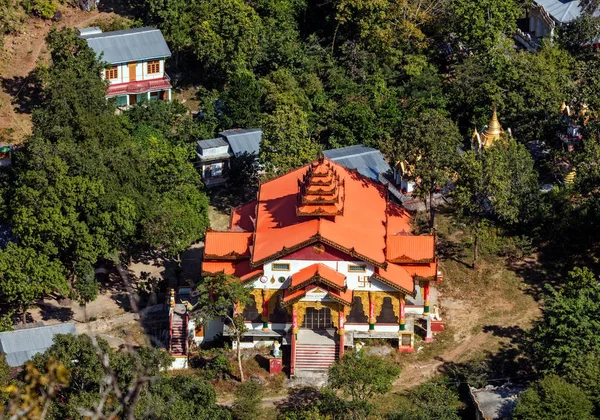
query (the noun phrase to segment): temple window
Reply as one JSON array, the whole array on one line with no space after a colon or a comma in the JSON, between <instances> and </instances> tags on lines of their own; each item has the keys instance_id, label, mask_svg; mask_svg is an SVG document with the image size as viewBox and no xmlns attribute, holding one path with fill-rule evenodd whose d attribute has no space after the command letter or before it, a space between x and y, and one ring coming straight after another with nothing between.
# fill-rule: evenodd
<instances>
[{"instance_id":1,"label":"temple window","mask_svg":"<svg viewBox=\"0 0 600 420\"><path fill-rule=\"evenodd\" d=\"M273 263L272 266L272 270L275 271L289 271L290 269L290 264L288 263Z\"/></svg>"},{"instance_id":2,"label":"temple window","mask_svg":"<svg viewBox=\"0 0 600 420\"><path fill-rule=\"evenodd\" d=\"M359 272L363 273L366 272L366 266L364 265L349 265L348 268L348 272Z\"/></svg>"}]
</instances>

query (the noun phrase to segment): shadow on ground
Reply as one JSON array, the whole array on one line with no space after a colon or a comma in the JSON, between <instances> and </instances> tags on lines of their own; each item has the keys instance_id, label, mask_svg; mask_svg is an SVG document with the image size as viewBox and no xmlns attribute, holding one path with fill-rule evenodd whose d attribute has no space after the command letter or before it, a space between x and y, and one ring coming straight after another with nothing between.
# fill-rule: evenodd
<instances>
[{"instance_id":1,"label":"shadow on ground","mask_svg":"<svg viewBox=\"0 0 600 420\"><path fill-rule=\"evenodd\" d=\"M0 77L0 84L4 92L8 93L12 97L11 102L15 107L15 112L23 114L30 114L34 106L39 103L39 86L34 81L35 79L32 70L27 76L16 76L12 78L8 78Z\"/></svg>"}]
</instances>

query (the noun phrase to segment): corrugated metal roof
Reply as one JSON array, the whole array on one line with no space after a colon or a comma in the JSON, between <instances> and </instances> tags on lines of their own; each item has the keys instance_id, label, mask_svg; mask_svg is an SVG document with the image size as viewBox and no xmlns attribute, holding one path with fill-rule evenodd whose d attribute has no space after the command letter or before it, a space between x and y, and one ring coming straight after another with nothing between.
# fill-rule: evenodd
<instances>
[{"instance_id":1,"label":"corrugated metal roof","mask_svg":"<svg viewBox=\"0 0 600 420\"><path fill-rule=\"evenodd\" d=\"M377 181L379 181L379 174L384 174L392 170L379 150L365 146L361 144L342 148L326 150L323 153L327 158L340 164L349 169L357 169L362 175Z\"/></svg>"},{"instance_id":2,"label":"corrugated metal roof","mask_svg":"<svg viewBox=\"0 0 600 420\"><path fill-rule=\"evenodd\" d=\"M56 334L76 334L75 323L64 323L55 325L32 328L0 333L0 353L5 354L7 363L11 367L21 366L32 357L36 354L43 352L53 344L53 339Z\"/></svg>"},{"instance_id":3,"label":"corrugated metal roof","mask_svg":"<svg viewBox=\"0 0 600 420\"><path fill-rule=\"evenodd\" d=\"M218 134L227 140L234 155L238 156L245 153L258 155L260 150L260 144L262 140L262 130L258 129L235 129L219 132Z\"/></svg>"},{"instance_id":4,"label":"corrugated metal roof","mask_svg":"<svg viewBox=\"0 0 600 420\"><path fill-rule=\"evenodd\" d=\"M171 53L160 30L149 27L139 28L88 35L82 35L89 45L100 57L103 52L102 61L114 64L135 61L170 57Z\"/></svg>"},{"instance_id":5,"label":"corrugated metal roof","mask_svg":"<svg viewBox=\"0 0 600 420\"><path fill-rule=\"evenodd\" d=\"M534 2L543 7L555 20L561 24L571 22L580 16L582 12L579 0L537 0ZM598 16L599 11L595 11L592 15Z\"/></svg>"},{"instance_id":6,"label":"corrugated metal roof","mask_svg":"<svg viewBox=\"0 0 600 420\"><path fill-rule=\"evenodd\" d=\"M219 137L219 138L200 140L197 142L198 148L203 150L212 148L228 146L228 144L226 141Z\"/></svg>"}]
</instances>

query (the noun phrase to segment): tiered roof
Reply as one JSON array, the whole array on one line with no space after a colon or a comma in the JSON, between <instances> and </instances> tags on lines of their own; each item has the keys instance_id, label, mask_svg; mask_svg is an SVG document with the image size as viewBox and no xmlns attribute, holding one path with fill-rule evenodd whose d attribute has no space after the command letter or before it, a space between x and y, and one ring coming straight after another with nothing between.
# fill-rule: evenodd
<instances>
[{"instance_id":1,"label":"tiered roof","mask_svg":"<svg viewBox=\"0 0 600 420\"><path fill-rule=\"evenodd\" d=\"M410 294L414 294L414 278L433 279L437 272L434 236L415 236L410 234L410 216L403 208L388 201L385 186L325 158L321 159L262 184L256 200L233 210L229 232L207 231L203 274L225 272L245 279L254 278L262 273L263 264L286 256L309 245L323 243L356 259L376 266L374 277L393 288ZM306 291L306 286L318 283L326 287L334 300L344 300L348 291L334 286L342 284L343 275L321 264L315 264L294 274L285 301L289 302Z\"/></svg>"}]
</instances>

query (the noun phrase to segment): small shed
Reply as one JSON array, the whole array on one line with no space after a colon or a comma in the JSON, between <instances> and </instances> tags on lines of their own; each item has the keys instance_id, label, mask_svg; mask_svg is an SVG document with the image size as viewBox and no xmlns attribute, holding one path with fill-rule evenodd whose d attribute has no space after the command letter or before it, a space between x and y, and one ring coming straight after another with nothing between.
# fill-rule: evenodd
<instances>
[{"instance_id":1,"label":"small shed","mask_svg":"<svg viewBox=\"0 0 600 420\"><path fill-rule=\"evenodd\" d=\"M63 323L61 324L30 328L0 333L0 354L5 354L7 363L10 367L18 367L23 365L37 353L42 353L48 349L53 343L54 336L57 334L76 334L75 323Z\"/></svg>"}]
</instances>

